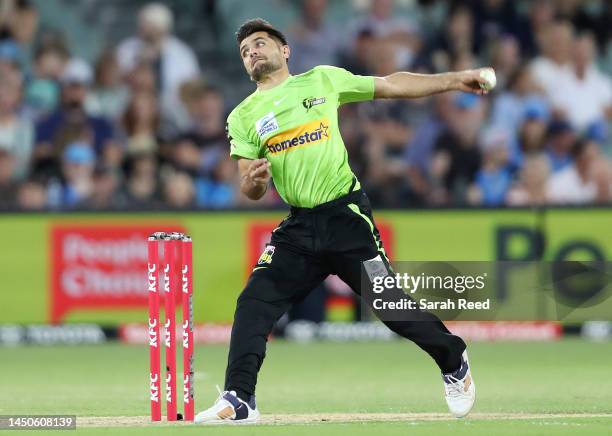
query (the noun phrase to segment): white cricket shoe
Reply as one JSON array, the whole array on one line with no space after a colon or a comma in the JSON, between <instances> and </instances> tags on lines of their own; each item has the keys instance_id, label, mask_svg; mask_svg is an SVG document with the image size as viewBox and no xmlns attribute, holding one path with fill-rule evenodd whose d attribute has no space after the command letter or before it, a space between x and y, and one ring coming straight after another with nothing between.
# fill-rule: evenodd
<instances>
[{"instance_id":1,"label":"white cricket shoe","mask_svg":"<svg viewBox=\"0 0 612 436\"><path fill-rule=\"evenodd\" d=\"M235 391L227 391L221 392L218 386L219 396L213 406L199 413L195 417L194 422L198 424L228 424L253 423L257 421L260 415L257 409L254 394L250 399L248 403L242 400L237 396Z\"/></svg>"},{"instance_id":2,"label":"white cricket shoe","mask_svg":"<svg viewBox=\"0 0 612 436\"><path fill-rule=\"evenodd\" d=\"M457 418L465 417L471 410L475 401L475 386L470 369L466 350L462 355L462 362L460 368L454 372L449 374L443 374L443 378L445 385L445 398L451 414Z\"/></svg>"}]
</instances>

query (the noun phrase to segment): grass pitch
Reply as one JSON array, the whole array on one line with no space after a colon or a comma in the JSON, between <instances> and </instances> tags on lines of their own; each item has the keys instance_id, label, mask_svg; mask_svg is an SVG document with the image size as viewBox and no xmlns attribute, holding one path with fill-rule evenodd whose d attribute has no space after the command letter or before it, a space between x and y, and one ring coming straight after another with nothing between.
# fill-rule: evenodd
<instances>
[{"instance_id":1,"label":"grass pitch","mask_svg":"<svg viewBox=\"0 0 612 436\"><path fill-rule=\"evenodd\" d=\"M478 343L470 345L470 357L477 389L477 401L472 416L457 421L447 416L441 378L432 360L413 344L403 341L384 343L323 343L299 344L272 340L259 380L257 396L264 423L255 426L201 427L186 423L164 423L153 425L148 421L148 352L146 347L112 344L97 346L18 347L0 349L0 414L77 414L78 434L203 434L275 435L330 434L490 435L609 434L612 424L612 379L609 375L612 350L610 343L594 343L578 340L565 340L551 343ZM223 383L227 346L208 345L196 347L196 411L208 407L217 396L214 386Z\"/></svg>"}]
</instances>

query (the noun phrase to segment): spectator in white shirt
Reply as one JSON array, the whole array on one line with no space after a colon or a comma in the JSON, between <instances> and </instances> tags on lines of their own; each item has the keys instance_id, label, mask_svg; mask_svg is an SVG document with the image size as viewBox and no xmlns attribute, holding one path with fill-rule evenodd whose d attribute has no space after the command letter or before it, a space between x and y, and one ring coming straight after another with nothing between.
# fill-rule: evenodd
<instances>
[{"instance_id":1,"label":"spectator in white shirt","mask_svg":"<svg viewBox=\"0 0 612 436\"><path fill-rule=\"evenodd\" d=\"M117 59L123 74L129 73L140 64L147 63L151 64L156 74L158 88L161 93L161 99L163 114L175 122L180 123L184 118L185 112L179 98L178 91L181 84L187 80L200 76L200 70L196 56L191 48L172 34L173 16L167 6L159 3L150 3L141 10L138 17L138 34L123 41L117 49Z\"/></svg>"},{"instance_id":2,"label":"spectator in white shirt","mask_svg":"<svg viewBox=\"0 0 612 436\"><path fill-rule=\"evenodd\" d=\"M586 140L578 140L572 150L574 157L574 163L552 176L548 183L547 190L548 201L552 204L586 204L598 201L605 202L609 201L610 173L609 169L610 165L601 154L597 143Z\"/></svg>"},{"instance_id":3,"label":"spectator in white shirt","mask_svg":"<svg viewBox=\"0 0 612 436\"><path fill-rule=\"evenodd\" d=\"M559 90L558 86L558 82L566 76L571 74L571 55L574 36L574 31L572 26L569 22L561 21L557 21L549 24L541 30L537 36L539 48L541 54L532 61L531 66L531 72L535 80L540 86L549 98Z\"/></svg>"},{"instance_id":4,"label":"spectator in white shirt","mask_svg":"<svg viewBox=\"0 0 612 436\"><path fill-rule=\"evenodd\" d=\"M394 0L371 0L368 14L355 20L348 25L350 38L347 48L350 50L358 37L364 30L371 32L377 38L379 38L386 43L392 45L397 49L399 64L403 67L407 67L411 65L414 57L421 45L418 25L411 17L404 15L394 14L395 3Z\"/></svg>"},{"instance_id":5,"label":"spectator in white shirt","mask_svg":"<svg viewBox=\"0 0 612 436\"><path fill-rule=\"evenodd\" d=\"M571 74L563 76L558 83L558 90L549 96L551 102L555 108L563 112L568 121L579 131L583 131L595 123L603 121L607 118L612 119L612 81L598 69L595 63L596 47L594 37L590 34L583 34L576 39L573 50L573 62Z\"/></svg>"}]
</instances>

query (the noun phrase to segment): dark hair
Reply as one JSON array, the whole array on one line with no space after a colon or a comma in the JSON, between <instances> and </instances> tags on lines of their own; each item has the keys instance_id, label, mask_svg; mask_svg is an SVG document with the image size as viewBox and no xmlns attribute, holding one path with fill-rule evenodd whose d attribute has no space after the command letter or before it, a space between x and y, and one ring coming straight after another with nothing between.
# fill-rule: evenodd
<instances>
[{"instance_id":1,"label":"dark hair","mask_svg":"<svg viewBox=\"0 0 612 436\"><path fill-rule=\"evenodd\" d=\"M575 161L576 160L580 159L583 155L583 154L587 149L590 143L590 141L585 138L579 138L573 145L571 150L570 152Z\"/></svg>"},{"instance_id":2,"label":"dark hair","mask_svg":"<svg viewBox=\"0 0 612 436\"><path fill-rule=\"evenodd\" d=\"M261 18L256 18L247 21L241 25L236 34L237 42L239 46L243 40L254 33L262 31L267 33L283 45L288 45L287 40L284 34L274 27L267 21Z\"/></svg>"}]
</instances>

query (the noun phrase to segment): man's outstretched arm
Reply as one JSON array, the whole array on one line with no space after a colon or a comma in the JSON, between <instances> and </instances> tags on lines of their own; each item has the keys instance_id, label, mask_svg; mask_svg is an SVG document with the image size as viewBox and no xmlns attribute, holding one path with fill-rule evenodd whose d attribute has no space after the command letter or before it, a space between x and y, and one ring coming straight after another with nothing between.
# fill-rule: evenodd
<instances>
[{"instance_id":1,"label":"man's outstretched arm","mask_svg":"<svg viewBox=\"0 0 612 436\"><path fill-rule=\"evenodd\" d=\"M242 193L252 200L259 200L265 193L271 177L270 164L265 158L253 160L242 158L238 162L240 181L240 189Z\"/></svg>"},{"instance_id":2,"label":"man's outstretched arm","mask_svg":"<svg viewBox=\"0 0 612 436\"><path fill-rule=\"evenodd\" d=\"M480 76L481 71L485 70L485 68L438 74L419 74L407 72L397 72L384 77L375 77L375 89L374 98L415 98L424 97L435 94L448 91L459 91L470 92L483 95L488 92L481 88L480 84L487 84L486 79Z\"/></svg>"}]
</instances>

